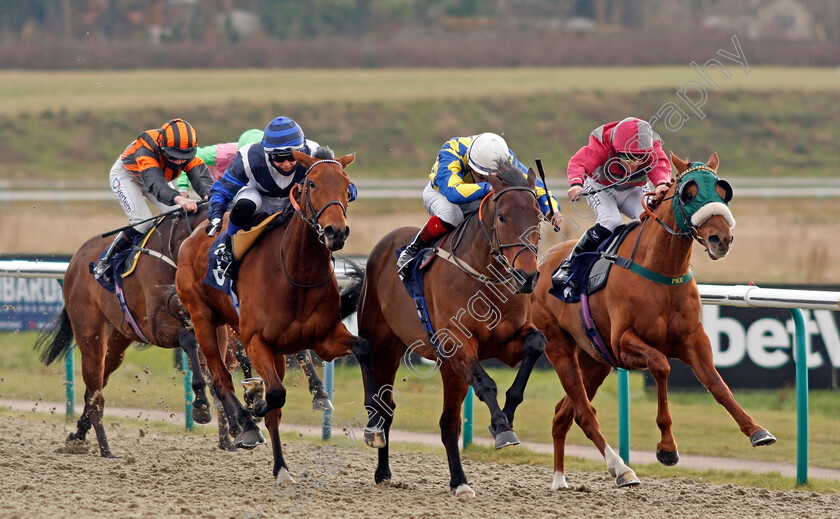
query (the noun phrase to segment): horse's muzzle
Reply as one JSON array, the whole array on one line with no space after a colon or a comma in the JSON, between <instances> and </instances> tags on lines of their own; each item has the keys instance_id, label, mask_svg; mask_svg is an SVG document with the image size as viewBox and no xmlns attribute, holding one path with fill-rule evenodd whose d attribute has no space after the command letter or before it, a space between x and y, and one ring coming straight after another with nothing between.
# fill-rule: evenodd
<instances>
[{"instance_id":1,"label":"horse's muzzle","mask_svg":"<svg viewBox=\"0 0 840 519\"><path fill-rule=\"evenodd\" d=\"M724 258L728 254L731 245L734 240L734 235L729 235L725 237L721 237L715 234L712 234L703 241L707 248L707 252L711 259L715 260Z\"/></svg>"},{"instance_id":2,"label":"horse's muzzle","mask_svg":"<svg viewBox=\"0 0 840 519\"><path fill-rule=\"evenodd\" d=\"M323 229L324 242L328 249L332 251L336 251L342 249L348 236L349 236L350 230L349 226L344 226L341 230L331 225Z\"/></svg>"},{"instance_id":3,"label":"horse's muzzle","mask_svg":"<svg viewBox=\"0 0 840 519\"><path fill-rule=\"evenodd\" d=\"M529 273L521 269L515 269L512 271L517 284L516 289L516 293L521 294L531 294L535 289L541 272L536 271Z\"/></svg>"}]
</instances>

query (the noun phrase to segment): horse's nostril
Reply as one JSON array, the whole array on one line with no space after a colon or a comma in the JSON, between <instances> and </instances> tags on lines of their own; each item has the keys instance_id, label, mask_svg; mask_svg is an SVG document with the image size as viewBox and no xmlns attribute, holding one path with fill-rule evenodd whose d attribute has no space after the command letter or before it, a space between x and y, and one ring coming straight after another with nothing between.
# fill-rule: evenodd
<instances>
[{"instance_id":1,"label":"horse's nostril","mask_svg":"<svg viewBox=\"0 0 840 519\"><path fill-rule=\"evenodd\" d=\"M345 240L349 235L350 233L350 229L349 226L346 226L344 232L344 236Z\"/></svg>"},{"instance_id":2,"label":"horse's nostril","mask_svg":"<svg viewBox=\"0 0 840 519\"><path fill-rule=\"evenodd\" d=\"M334 227L330 225L325 228L324 229L324 235L328 238L332 239L335 235L335 231Z\"/></svg>"},{"instance_id":3,"label":"horse's nostril","mask_svg":"<svg viewBox=\"0 0 840 519\"><path fill-rule=\"evenodd\" d=\"M720 239L717 235L712 235L710 236L709 236L708 240L710 244L715 246L719 245L721 240Z\"/></svg>"}]
</instances>

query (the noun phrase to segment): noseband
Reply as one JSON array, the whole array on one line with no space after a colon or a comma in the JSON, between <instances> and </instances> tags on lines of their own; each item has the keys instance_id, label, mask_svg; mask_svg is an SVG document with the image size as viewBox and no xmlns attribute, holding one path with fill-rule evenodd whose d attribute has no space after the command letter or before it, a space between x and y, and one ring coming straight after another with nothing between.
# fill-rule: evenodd
<instances>
[{"instance_id":1,"label":"noseband","mask_svg":"<svg viewBox=\"0 0 840 519\"><path fill-rule=\"evenodd\" d=\"M528 249L536 255L536 251L523 242L504 244L500 243L496 227L496 222L498 218L498 206L494 205L493 216L493 223L488 231L484 224L482 211L484 203L492 194L494 203L501 195L510 191L525 190L537 198L536 191L524 186L509 186L496 193L490 192L482 201L478 209L479 225L487 239L490 249L490 255L505 268L506 275L502 277L490 278L485 274L479 272L459 258L454 253L462 238L467 226L465 221L460 227L453 238L452 252L446 251L438 247L434 251L440 257L456 266L471 277L484 283L499 284L504 284L519 277L514 271L513 266L502 253L502 249L508 247L521 247L514 257L514 263L519 254Z\"/></svg>"},{"instance_id":2,"label":"noseband","mask_svg":"<svg viewBox=\"0 0 840 519\"><path fill-rule=\"evenodd\" d=\"M339 205L346 218L346 207L339 200L334 200L327 203L319 210L315 209L312 203L310 193L311 182L308 176L311 170L316 166L323 163L332 163L336 164L343 169L341 163L335 160L325 159L314 163L306 170L304 183L303 194L301 200L301 204L305 207L307 215L300 207L294 197L290 195L290 200L295 210L301 217L318 236L318 240L325 245L324 234L324 230L319 222L321 216L327 208L333 205Z\"/></svg>"},{"instance_id":3,"label":"noseband","mask_svg":"<svg viewBox=\"0 0 840 519\"><path fill-rule=\"evenodd\" d=\"M311 202L310 189L312 183L308 176L309 172L316 166L323 163L332 163L336 164L343 169L341 163L335 160L325 159L313 163L307 170L305 174L304 187L304 191L301 200L302 205L306 208L306 214L301 208L294 196L290 193L289 198L292 205L301 218L318 236L318 241L325 246L324 231L318 220L326 209L332 205L337 205L341 207L343 213L346 218L346 207L340 201L336 200L331 201L324 205L320 210L316 210ZM280 263L283 274L291 284L299 288L316 288L324 285L334 278L334 269L330 269L328 276L323 281L312 284L303 284L296 281L292 278L286 270L283 249L288 232L288 228L283 236L280 248Z\"/></svg>"},{"instance_id":4,"label":"noseband","mask_svg":"<svg viewBox=\"0 0 840 519\"><path fill-rule=\"evenodd\" d=\"M525 186L509 186L499 191L492 199L494 203L493 214L493 221L489 233L483 222L482 206L490 194L485 197L479 207L479 220L481 228L487 238L491 248L490 255L498 262L505 266L507 273L512 275L513 265L520 254L527 250L532 252L536 255L536 251L532 250L528 245L521 242L504 244L500 243L497 230L496 223L498 220L498 206L497 201L501 195L510 191L523 190L532 194L536 200L537 196L535 191ZM520 250L515 254L512 262L508 262L502 251L505 247L520 247Z\"/></svg>"}]
</instances>

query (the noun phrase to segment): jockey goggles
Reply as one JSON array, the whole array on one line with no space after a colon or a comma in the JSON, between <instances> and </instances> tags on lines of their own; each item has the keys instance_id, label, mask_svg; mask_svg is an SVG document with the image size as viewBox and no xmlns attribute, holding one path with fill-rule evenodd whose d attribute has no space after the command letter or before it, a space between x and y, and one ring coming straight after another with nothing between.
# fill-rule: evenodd
<instances>
[{"instance_id":1,"label":"jockey goggles","mask_svg":"<svg viewBox=\"0 0 840 519\"><path fill-rule=\"evenodd\" d=\"M162 151L165 157L166 158L172 161L179 161L183 160L186 161L190 160L195 157L196 151L196 147L192 147L187 149L183 149L170 147L163 147Z\"/></svg>"},{"instance_id":2,"label":"jockey goggles","mask_svg":"<svg viewBox=\"0 0 840 519\"><path fill-rule=\"evenodd\" d=\"M268 159L272 162L277 164L281 164L285 162L295 162L296 160L292 154L289 152L287 153L274 153L268 154Z\"/></svg>"},{"instance_id":3,"label":"jockey goggles","mask_svg":"<svg viewBox=\"0 0 840 519\"><path fill-rule=\"evenodd\" d=\"M639 164L643 163L646 158L646 154L637 154L620 152L618 155L620 159L630 163Z\"/></svg>"}]
</instances>

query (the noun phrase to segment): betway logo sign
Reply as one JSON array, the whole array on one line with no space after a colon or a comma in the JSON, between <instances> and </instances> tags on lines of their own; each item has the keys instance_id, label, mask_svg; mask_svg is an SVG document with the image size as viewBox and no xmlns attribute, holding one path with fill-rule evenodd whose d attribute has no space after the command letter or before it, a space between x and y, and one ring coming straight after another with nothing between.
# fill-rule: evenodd
<instances>
[{"instance_id":1,"label":"betway logo sign","mask_svg":"<svg viewBox=\"0 0 840 519\"><path fill-rule=\"evenodd\" d=\"M758 367L769 369L780 368L794 361L795 329L793 319L784 320L768 317L761 318L745 326L738 320L728 317L721 317L721 306L703 305L702 310L703 326L711 342L715 366L719 368L729 368L739 365L747 358ZM809 369L819 368L825 365L840 369L840 335L833 311L825 310L802 310L806 328L805 341L807 364ZM813 344L813 337L820 338L825 347L825 351L815 351Z\"/></svg>"}]
</instances>

